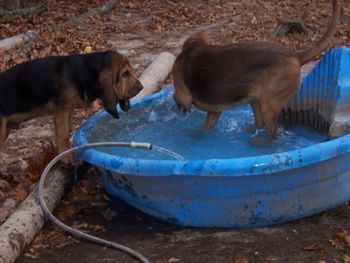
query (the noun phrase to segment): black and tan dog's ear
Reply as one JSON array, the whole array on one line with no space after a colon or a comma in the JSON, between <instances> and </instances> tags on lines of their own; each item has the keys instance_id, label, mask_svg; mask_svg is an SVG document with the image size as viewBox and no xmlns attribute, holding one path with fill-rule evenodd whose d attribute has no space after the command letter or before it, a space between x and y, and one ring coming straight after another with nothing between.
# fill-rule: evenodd
<instances>
[{"instance_id":1,"label":"black and tan dog's ear","mask_svg":"<svg viewBox=\"0 0 350 263\"><path fill-rule=\"evenodd\" d=\"M105 69L100 73L99 78L99 82L101 86L102 90L102 94L101 99L102 99L105 110L115 118L119 119L119 115L116 107L117 105L117 98L114 89L114 84L116 76L115 77L116 74L110 69Z\"/></svg>"},{"instance_id":2,"label":"black and tan dog's ear","mask_svg":"<svg viewBox=\"0 0 350 263\"><path fill-rule=\"evenodd\" d=\"M114 55L114 60L112 64L114 69L114 73L113 71L114 76L114 80L113 80L116 85L119 82L121 73L122 73L123 69L128 63L128 62L127 58L120 54L116 54L118 55Z\"/></svg>"}]
</instances>

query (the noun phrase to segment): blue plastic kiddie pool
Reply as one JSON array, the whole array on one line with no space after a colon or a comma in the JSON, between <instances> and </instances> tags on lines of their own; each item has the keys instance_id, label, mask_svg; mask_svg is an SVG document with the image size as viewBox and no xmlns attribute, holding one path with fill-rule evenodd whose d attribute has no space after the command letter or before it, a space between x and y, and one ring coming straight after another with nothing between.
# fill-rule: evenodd
<instances>
[{"instance_id":1,"label":"blue plastic kiddie pool","mask_svg":"<svg viewBox=\"0 0 350 263\"><path fill-rule=\"evenodd\" d=\"M82 145L87 143L109 141L131 141L148 142L160 147L150 151L139 149L102 147L86 150L79 154L79 158L97 167L103 174L106 191L113 197L120 199L146 213L168 222L184 226L201 227L248 227L268 225L287 221L311 215L342 204L350 199L350 137L348 133L350 125L350 109L348 105L350 101L350 50L343 47L328 52L311 72L303 77L302 87L283 112L277 138L270 144L257 147L251 143L254 137L263 135L255 134L254 118L250 106L246 105L224 112L216 126L209 130L204 130L205 114L195 109L189 114L185 116L178 111L172 97L173 87L165 88L160 92L135 102L129 112L121 114L121 119L115 120L105 112L93 116L80 127L74 138L74 145ZM182 156L182 161L162 149L167 149Z\"/></svg>"}]
</instances>

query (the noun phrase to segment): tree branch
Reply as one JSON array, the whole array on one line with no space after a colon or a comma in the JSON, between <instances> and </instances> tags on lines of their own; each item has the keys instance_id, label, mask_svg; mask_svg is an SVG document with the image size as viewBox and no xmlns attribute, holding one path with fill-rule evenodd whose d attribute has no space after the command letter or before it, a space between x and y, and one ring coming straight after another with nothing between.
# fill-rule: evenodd
<instances>
[{"instance_id":1,"label":"tree branch","mask_svg":"<svg viewBox=\"0 0 350 263\"><path fill-rule=\"evenodd\" d=\"M0 9L0 16L8 17L17 16L23 16L32 17L38 15L42 13L48 9L46 3L39 3L39 4L32 6L33 7L19 9L11 10Z\"/></svg>"}]
</instances>

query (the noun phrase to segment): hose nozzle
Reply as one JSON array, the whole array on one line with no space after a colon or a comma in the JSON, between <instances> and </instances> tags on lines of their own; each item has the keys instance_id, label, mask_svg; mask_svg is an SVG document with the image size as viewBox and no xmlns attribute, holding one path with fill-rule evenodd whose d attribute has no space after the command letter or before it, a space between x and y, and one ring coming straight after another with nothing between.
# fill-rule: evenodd
<instances>
[{"instance_id":1,"label":"hose nozzle","mask_svg":"<svg viewBox=\"0 0 350 263\"><path fill-rule=\"evenodd\" d=\"M152 145L151 143L137 142L131 142L130 145L131 147L136 148L142 148L150 150L152 149Z\"/></svg>"}]
</instances>

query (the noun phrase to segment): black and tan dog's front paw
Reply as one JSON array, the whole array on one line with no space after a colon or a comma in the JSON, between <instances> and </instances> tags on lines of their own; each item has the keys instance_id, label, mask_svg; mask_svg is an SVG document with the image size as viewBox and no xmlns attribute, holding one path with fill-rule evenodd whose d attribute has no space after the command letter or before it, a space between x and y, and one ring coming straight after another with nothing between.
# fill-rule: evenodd
<instances>
[{"instance_id":1,"label":"black and tan dog's front paw","mask_svg":"<svg viewBox=\"0 0 350 263\"><path fill-rule=\"evenodd\" d=\"M64 166L74 166L76 160L74 156L70 155L65 157L60 161L62 162Z\"/></svg>"},{"instance_id":2,"label":"black and tan dog's front paw","mask_svg":"<svg viewBox=\"0 0 350 263\"><path fill-rule=\"evenodd\" d=\"M76 158L71 153L60 160L63 165L66 166L71 166L75 164L75 162ZM58 154L61 154L66 151L70 149L70 146L66 145L67 144L61 145L63 144L59 144L58 146L57 144L57 150Z\"/></svg>"}]
</instances>

